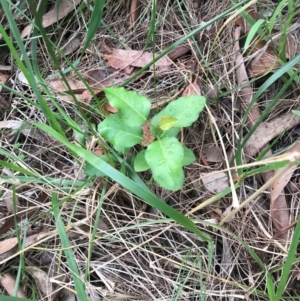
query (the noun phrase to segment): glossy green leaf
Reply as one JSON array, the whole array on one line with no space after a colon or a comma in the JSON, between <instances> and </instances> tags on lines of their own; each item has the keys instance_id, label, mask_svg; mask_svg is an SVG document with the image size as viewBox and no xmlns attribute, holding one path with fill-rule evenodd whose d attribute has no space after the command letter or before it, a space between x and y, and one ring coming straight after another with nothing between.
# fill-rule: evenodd
<instances>
[{"instance_id":1,"label":"glossy green leaf","mask_svg":"<svg viewBox=\"0 0 300 301\"><path fill-rule=\"evenodd\" d=\"M145 158L145 154L146 150L142 150L135 156L134 161L134 169L136 172L140 172L148 170L150 168Z\"/></svg>"},{"instance_id":2,"label":"glossy green leaf","mask_svg":"<svg viewBox=\"0 0 300 301\"><path fill-rule=\"evenodd\" d=\"M176 126L178 120L175 118L171 116L167 115L163 116L159 119L159 128L164 131L168 130Z\"/></svg>"},{"instance_id":3,"label":"glossy green leaf","mask_svg":"<svg viewBox=\"0 0 300 301\"><path fill-rule=\"evenodd\" d=\"M182 170L183 163L184 149L180 142L176 138L172 137L165 137L167 138L160 139L150 144L147 149L145 155L146 160L152 172L154 180L161 186L167 189L175 191L181 188L183 184L184 177L183 168Z\"/></svg>"},{"instance_id":4,"label":"glossy green leaf","mask_svg":"<svg viewBox=\"0 0 300 301\"><path fill-rule=\"evenodd\" d=\"M183 145L184 151L184 155L183 162L183 166L187 166L195 162L196 158L193 152L188 148L184 146Z\"/></svg>"},{"instance_id":5,"label":"glossy green leaf","mask_svg":"<svg viewBox=\"0 0 300 301\"><path fill-rule=\"evenodd\" d=\"M171 116L177 119L176 127L185 127L189 126L198 119L200 113L203 109L206 101L205 97L197 95L193 95L185 97L181 97L173 101L169 104L158 114L154 117L152 121L153 125L157 124L162 117L163 116Z\"/></svg>"},{"instance_id":6,"label":"glossy green leaf","mask_svg":"<svg viewBox=\"0 0 300 301\"><path fill-rule=\"evenodd\" d=\"M102 137L111 143L118 152L123 153L127 151L127 149L133 146L143 140L143 135L141 127L132 127L124 125L118 114L113 114L108 116L105 120L98 125L98 131Z\"/></svg>"},{"instance_id":7,"label":"glossy green leaf","mask_svg":"<svg viewBox=\"0 0 300 301\"><path fill-rule=\"evenodd\" d=\"M132 91L127 91L123 88L116 88L112 87L104 89L104 91L110 105L118 110L118 114L120 118L125 125L134 126L140 126L144 124L147 120L149 116L150 112L151 104L150 100L144 96L142 96Z\"/></svg>"}]
</instances>

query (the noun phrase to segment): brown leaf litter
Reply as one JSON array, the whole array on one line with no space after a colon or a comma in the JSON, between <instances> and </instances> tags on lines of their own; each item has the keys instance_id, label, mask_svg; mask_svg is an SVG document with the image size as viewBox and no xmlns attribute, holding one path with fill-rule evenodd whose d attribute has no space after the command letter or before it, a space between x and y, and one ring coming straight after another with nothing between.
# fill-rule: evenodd
<instances>
[{"instance_id":1,"label":"brown leaf litter","mask_svg":"<svg viewBox=\"0 0 300 301\"><path fill-rule=\"evenodd\" d=\"M63 0L61 1L57 1L56 3L56 7L50 11L45 14L42 18L42 26L45 28L50 26L59 20L65 17L72 11L76 8L76 6L82 1L80 0ZM27 37L31 33L33 26L32 24L28 24L23 30L21 34L22 39L23 38Z\"/></svg>"},{"instance_id":2,"label":"brown leaf litter","mask_svg":"<svg viewBox=\"0 0 300 301\"><path fill-rule=\"evenodd\" d=\"M103 54L103 56L106 61L107 65L108 65L117 70L124 69L128 66L137 67L143 67L150 63L157 54L155 54L138 50L133 50L113 49L111 54ZM155 62L155 68L159 70L165 70L171 66L172 62L166 55ZM149 70L153 69L152 65Z\"/></svg>"},{"instance_id":3,"label":"brown leaf litter","mask_svg":"<svg viewBox=\"0 0 300 301\"><path fill-rule=\"evenodd\" d=\"M248 67L251 77L255 77L269 73L280 68L281 64L280 64L278 55L280 47L279 46L279 41L283 34L273 29L272 33L273 35L270 41L267 42L263 40L257 35L252 44L253 45L247 55L254 56ZM286 33L285 53L286 59L292 59L300 50L300 45L290 32L296 29L300 26L299 24L295 24L289 28ZM240 15L235 20L235 24L239 26L243 34L248 34L251 29L251 25ZM248 7L245 12L256 21L259 19L258 15L254 7Z\"/></svg>"},{"instance_id":4,"label":"brown leaf litter","mask_svg":"<svg viewBox=\"0 0 300 301\"><path fill-rule=\"evenodd\" d=\"M0 276L0 282L3 287L11 297L12 295L13 297L16 284L16 282L15 278L11 275L7 273ZM18 287L16 296L19 298L28 298L20 287Z\"/></svg>"},{"instance_id":5,"label":"brown leaf litter","mask_svg":"<svg viewBox=\"0 0 300 301\"><path fill-rule=\"evenodd\" d=\"M300 122L300 117L292 116L288 113L280 116L277 120L262 124L261 124L259 132L257 129L247 143L244 150L245 150L246 155L253 157L256 153L262 149L262 147L267 147L270 140L279 134L284 130L289 127L289 124L294 126ZM234 46L237 80L238 85L241 86L239 93L243 103L244 107L248 106L253 97L253 92L251 86L244 84L249 82L242 56L239 49L239 40L241 29L242 28L238 27L235 30L235 44ZM278 230L278 224L282 228L287 227L289 223L289 212L284 193L281 186L276 185L277 181L270 189L275 190L276 186L276 195L271 196L270 205L271 203L271 214L274 227ZM257 103L252 108L248 117L248 125L250 130L260 116L260 112ZM263 173L264 183L268 182L273 177L274 173L273 171ZM278 237L286 241L288 237L287 233L283 233ZM273 153L269 150L265 157L270 157ZM278 216L278 212L280 212L280 217ZM279 131L277 131L277 127L279 127Z\"/></svg>"}]
</instances>

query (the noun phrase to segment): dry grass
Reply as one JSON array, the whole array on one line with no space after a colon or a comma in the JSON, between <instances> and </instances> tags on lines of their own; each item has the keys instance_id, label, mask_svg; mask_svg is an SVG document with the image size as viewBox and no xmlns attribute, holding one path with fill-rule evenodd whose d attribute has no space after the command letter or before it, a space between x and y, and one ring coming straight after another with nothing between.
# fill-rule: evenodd
<instances>
[{"instance_id":1,"label":"dry grass","mask_svg":"<svg viewBox=\"0 0 300 301\"><path fill-rule=\"evenodd\" d=\"M190 216L201 230L210 234L214 242L212 270L207 275L207 254L206 245L199 237L167 219L164 215L115 183L108 182L99 223L95 225L95 215L101 198L104 180L97 179L90 181L84 188L60 185L60 179L85 182L86 178L82 172L83 163L64 147L49 136L32 128L31 131L1 130L0 148L21 159L19 165L29 171L37 171L45 178L57 179L59 183L31 182L20 183L16 186L17 212L34 212L28 219L24 216L20 218L26 225L26 234L31 235L46 230L56 233L56 226L52 212L50 198L53 193L57 193L61 202L61 216L66 225L72 223L73 227L68 233L76 263L83 277L88 266L86 282L89 293L96 292L101 300L256 300L267 300L265 275L260 266L236 237L240 238L257 253L269 270L285 262L286 248L272 238L273 231L267 192L241 211L220 231L209 226L201 221L219 221L223 212L232 204L231 193ZM164 190L151 181L151 174L145 173L141 175L151 190L160 198L179 211L185 214L213 196L203 185L199 179L201 173L226 169L224 163L207 161L201 150L206 145L216 145L220 149L220 138L228 152L237 147L237 137L248 130L240 126L243 112L238 95L233 52L233 22L225 27L218 38L214 40L225 19L221 19L210 28L186 42L192 52L178 59L169 70L155 73L149 72L126 87L149 97L154 104L166 102L177 97L196 75L203 92L213 87L218 93L215 98L209 100L209 107L222 136L219 137L205 111L193 126L181 132L180 140L194 151L198 159L194 165L185 168L186 178L183 188L176 193ZM103 21L109 26L111 34L101 25L85 57L76 68L80 74L96 68L105 68L105 63L99 54L110 48L128 47L132 49L160 52L201 24L220 14L231 6L231 1L187 1L182 1L181 8L176 1L157 1L155 44L147 39L150 22L151 6L144 0L139 3L138 25L131 26L129 22L129 1L107 1ZM37 266L51 277L56 290L61 292L55 300L72 300L61 296L74 288L59 237L53 236L25 252L23 266ZM11 100L10 109L0 113L1 120L22 120L46 122L46 118L36 106L36 98L31 89L18 81L16 67L8 85L19 92L20 96L5 91L2 95L6 100ZM52 42L60 48L74 36L82 41L86 33L85 23L90 16L85 10L66 21L54 25L48 31ZM299 102L299 86L292 85L271 112L270 119L294 108ZM299 215L299 180L296 172L286 192L292 222ZM13 186L4 182L1 186L0 220L2 227L12 216L5 202L11 202ZM41 75L45 79L57 71L43 44L39 44L37 54ZM261 177L251 176L246 179L236 191L241 202L260 187L262 182ZM61 109L85 130L85 125L80 113L75 106L57 99ZM273 148L278 149L288 146L299 139L299 126L291 131L284 134ZM261 109L265 107L284 84L277 80L258 100ZM21 257L17 256L9 260L1 257L1 272L8 272L16 276ZM300 296L299 283L295 279L300 267L295 263L286 294ZM28 297L33 296L35 285L31 277L23 276L20 283ZM13 223L6 232L2 233L1 240L16 236L16 227ZM43 296L37 284L36 299L52 300ZM24 27L26 20L20 16L16 21L20 28ZM70 54L69 59L75 62L80 51ZM280 271L273 274L275 286L280 278ZM96 102L86 109L94 112L98 109ZM69 129L67 135L70 141L77 141ZM58 111L45 95L46 101L53 111ZM95 226L97 230L92 249L92 233ZM3 167L1 175L9 175L9 171ZM62 68L67 67L65 60L60 58ZM19 229L23 234L25 227L19 224ZM260 83L254 83L254 90L259 88ZM276 5L261 3L269 8ZM30 12L27 8L24 13L30 17ZM6 160L2 153L1 160ZM1 293L6 294L1 287Z\"/></svg>"}]
</instances>

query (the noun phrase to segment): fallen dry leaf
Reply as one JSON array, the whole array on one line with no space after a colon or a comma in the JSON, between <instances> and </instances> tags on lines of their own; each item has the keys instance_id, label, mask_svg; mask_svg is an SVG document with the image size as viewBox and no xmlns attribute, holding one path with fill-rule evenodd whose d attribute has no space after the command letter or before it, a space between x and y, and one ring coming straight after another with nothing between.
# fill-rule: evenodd
<instances>
[{"instance_id":1,"label":"fallen dry leaf","mask_svg":"<svg viewBox=\"0 0 300 301\"><path fill-rule=\"evenodd\" d=\"M53 24L66 16L72 11L74 10L77 5L82 1L80 0L63 0L61 1L57 1L57 7L50 11L45 14L42 19L42 26L45 28ZM32 24L28 24L23 30L20 37L24 38L30 34L32 30L33 26Z\"/></svg>"},{"instance_id":2,"label":"fallen dry leaf","mask_svg":"<svg viewBox=\"0 0 300 301\"><path fill-rule=\"evenodd\" d=\"M1 284L10 296L11 296L14 294L14 290L16 283L15 279L9 274L7 273L0 276L0 282ZM27 297L21 288L18 288L17 293L17 297L22 298L27 298Z\"/></svg>"},{"instance_id":3,"label":"fallen dry leaf","mask_svg":"<svg viewBox=\"0 0 300 301\"><path fill-rule=\"evenodd\" d=\"M67 43L67 44L63 46L62 50L65 56L66 54L66 56L72 53L77 50L80 46L81 42L79 39L75 38L76 39L73 39Z\"/></svg>"},{"instance_id":4,"label":"fallen dry leaf","mask_svg":"<svg viewBox=\"0 0 300 301\"><path fill-rule=\"evenodd\" d=\"M178 46L171 50L168 54L168 56L172 61L176 59L189 52L192 49L187 45L182 45Z\"/></svg>"},{"instance_id":5,"label":"fallen dry leaf","mask_svg":"<svg viewBox=\"0 0 300 301\"><path fill-rule=\"evenodd\" d=\"M185 89L182 95L183 96L198 95L202 95L201 92L200 88L197 82L197 78L194 82L189 84Z\"/></svg>"},{"instance_id":6,"label":"fallen dry leaf","mask_svg":"<svg viewBox=\"0 0 300 301\"><path fill-rule=\"evenodd\" d=\"M225 161L224 160L223 155L221 150L213 144L206 144L208 145L204 145L201 150L202 154L207 162L217 163L221 163Z\"/></svg>"},{"instance_id":7,"label":"fallen dry leaf","mask_svg":"<svg viewBox=\"0 0 300 301\"><path fill-rule=\"evenodd\" d=\"M94 155L95 155L99 157L99 156L103 155L103 149L101 148L97 148L93 151Z\"/></svg>"},{"instance_id":8,"label":"fallen dry leaf","mask_svg":"<svg viewBox=\"0 0 300 301\"><path fill-rule=\"evenodd\" d=\"M10 76L7 74L1 73L0 71L0 83L4 85L5 85L7 81ZM0 86L0 90L1 92L3 87L1 86Z\"/></svg>"},{"instance_id":9,"label":"fallen dry leaf","mask_svg":"<svg viewBox=\"0 0 300 301\"><path fill-rule=\"evenodd\" d=\"M16 238L9 238L0 242L0 254L1 262L12 255L9 251L12 250L16 247L18 243L18 239ZM30 236L26 238L25 245L25 247L27 247L31 245L41 239L48 236L49 234L48 230L44 232L38 233Z\"/></svg>"},{"instance_id":10,"label":"fallen dry leaf","mask_svg":"<svg viewBox=\"0 0 300 301\"><path fill-rule=\"evenodd\" d=\"M267 143L280 134L284 131L288 130L300 124L300 117L295 115L291 112L283 114L276 118L268 122L262 123L255 131L247 142L244 148L245 155L253 157L261 150L267 145Z\"/></svg>"},{"instance_id":11,"label":"fallen dry leaf","mask_svg":"<svg viewBox=\"0 0 300 301\"><path fill-rule=\"evenodd\" d=\"M267 46L266 42L262 40L257 43L253 49L253 52L258 51L258 55L252 60L249 66L250 75L253 77L263 75L261 74L266 74L272 71L277 70L280 66L278 59L273 50L271 46Z\"/></svg>"},{"instance_id":12,"label":"fallen dry leaf","mask_svg":"<svg viewBox=\"0 0 300 301\"><path fill-rule=\"evenodd\" d=\"M251 28L250 24L244 19L242 15L239 15L235 20L235 24L241 27L241 30L244 34L249 32ZM249 7L245 10L245 14L246 13L250 16L256 21L257 20L257 16L256 9L253 7Z\"/></svg>"},{"instance_id":13,"label":"fallen dry leaf","mask_svg":"<svg viewBox=\"0 0 300 301\"><path fill-rule=\"evenodd\" d=\"M13 195L12 190L7 190L3 197L3 201L5 204L8 211L8 213L14 212L13 211L13 207L14 209L13 202Z\"/></svg>"},{"instance_id":14,"label":"fallen dry leaf","mask_svg":"<svg viewBox=\"0 0 300 301\"><path fill-rule=\"evenodd\" d=\"M121 84L131 76L124 73L125 72L118 71L110 67L103 69L96 69L86 72L83 76L94 92L96 94L102 91L103 88L113 86L117 86ZM75 102L72 96L68 94L71 90L75 95L78 100L88 104L92 100L92 95L82 81L74 78L67 78L67 81L70 87L70 91L67 87L66 83L61 79L50 80L48 83L49 86L59 93L59 98L63 101L69 103L74 104Z\"/></svg>"},{"instance_id":15,"label":"fallen dry leaf","mask_svg":"<svg viewBox=\"0 0 300 301\"><path fill-rule=\"evenodd\" d=\"M74 92L75 94L77 93L81 93L86 90L86 87L82 81L72 78L67 78L67 81L70 87L70 90ZM61 79L56 79L48 82L48 85L59 92L68 92L69 90L65 82Z\"/></svg>"},{"instance_id":16,"label":"fallen dry leaf","mask_svg":"<svg viewBox=\"0 0 300 301\"><path fill-rule=\"evenodd\" d=\"M155 140L155 137L151 134L150 127L150 121L149 123L145 123L142 127L143 131L143 138L144 138L142 142L139 143L144 147L146 147Z\"/></svg>"},{"instance_id":17,"label":"fallen dry leaf","mask_svg":"<svg viewBox=\"0 0 300 301\"><path fill-rule=\"evenodd\" d=\"M276 229L279 230L288 226L290 221L289 220L289 212L285 198L282 198L282 194L284 193L284 189L289 182L294 172L298 167L295 163L287 170L284 173L281 177L274 182L270 188L270 195L271 201L270 208L272 219L273 224ZM300 142L296 142L291 148L287 150L286 154L296 152L300 152ZM280 168L277 172L280 172Z\"/></svg>"},{"instance_id":18,"label":"fallen dry leaf","mask_svg":"<svg viewBox=\"0 0 300 301\"><path fill-rule=\"evenodd\" d=\"M241 32L241 27L236 27L234 34L235 41L234 48L234 60L236 67L236 76L237 82L239 87L242 87L237 91L242 101L244 107L248 107L253 97L253 92L252 88L250 84L245 85L245 83L249 83L249 79L246 70L243 57L240 51L239 40ZM260 117L260 111L256 102L252 107L250 112L247 118L248 126L249 124L251 128L255 124L256 120Z\"/></svg>"},{"instance_id":19,"label":"fallen dry leaf","mask_svg":"<svg viewBox=\"0 0 300 301\"><path fill-rule=\"evenodd\" d=\"M17 245L18 239L16 238L11 238L1 241L0 242L0 254L4 253L11 249L15 246Z\"/></svg>"},{"instance_id":20,"label":"fallen dry leaf","mask_svg":"<svg viewBox=\"0 0 300 301\"><path fill-rule=\"evenodd\" d=\"M214 194L216 194L222 191L228 187L228 175L224 172L217 172L213 171L215 172L203 173L201 173L200 176L201 176L201 180L206 189Z\"/></svg>"},{"instance_id":21,"label":"fallen dry leaf","mask_svg":"<svg viewBox=\"0 0 300 301\"><path fill-rule=\"evenodd\" d=\"M42 270L36 267L30 266L32 267L26 267L26 272L29 273L35 282L37 287L40 291L42 293L43 297L49 297L52 295L53 291L53 287L49 276Z\"/></svg>"},{"instance_id":22,"label":"fallen dry leaf","mask_svg":"<svg viewBox=\"0 0 300 301\"><path fill-rule=\"evenodd\" d=\"M119 110L115 108L110 105L108 101L106 101L103 106L104 106L104 107L108 112L113 113L117 113L118 111Z\"/></svg>"},{"instance_id":23,"label":"fallen dry leaf","mask_svg":"<svg viewBox=\"0 0 300 301\"><path fill-rule=\"evenodd\" d=\"M123 69L128 66L139 67L143 67L148 64L153 60L153 54L149 52L145 52L138 50L129 50L117 49L113 49L111 54L103 54L103 56L107 62L107 64L115 69ZM155 68L162 70L166 70L173 63L169 58L165 56L158 60L155 64ZM157 56L157 54L154 55Z\"/></svg>"},{"instance_id":24,"label":"fallen dry leaf","mask_svg":"<svg viewBox=\"0 0 300 301\"><path fill-rule=\"evenodd\" d=\"M246 71L245 66L238 42L240 37L240 32L241 30L239 26L235 31L235 46L234 44L235 61L237 68L236 75L237 73L237 82L240 87L249 81ZM263 146L267 146L270 139L271 139L266 131L258 133L258 128L254 133L248 141L245 148L245 154L247 154L246 146L254 148L250 148L254 150L256 148L252 146L258 141L267 137L268 140L264 142ZM247 107L251 101L253 96L253 92L252 88L250 84L249 84L241 88L240 92L240 96L244 107ZM257 104L254 104L251 109L247 117L247 120L249 128L252 128L256 121L260 116L260 111ZM282 218L284 220L289 220L289 213L286 202L285 195L281 194L276 201L278 208L280 207L283 215ZM263 173L263 179L266 184L273 176L273 171ZM286 241L288 237L287 232L279 233L278 237L285 241ZM267 157L272 155L272 151L270 149L265 156ZM280 122L286 127L286 123L282 123L282 117ZM251 158L246 156L245 159L247 161ZM273 223L276 223L276 219L272 218ZM283 129L275 135L277 136ZM253 152L253 157L257 152ZM251 142L249 140L253 139ZM254 136L258 134L258 136ZM289 117L292 118L293 116Z\"/></svg>"}]
</instances>

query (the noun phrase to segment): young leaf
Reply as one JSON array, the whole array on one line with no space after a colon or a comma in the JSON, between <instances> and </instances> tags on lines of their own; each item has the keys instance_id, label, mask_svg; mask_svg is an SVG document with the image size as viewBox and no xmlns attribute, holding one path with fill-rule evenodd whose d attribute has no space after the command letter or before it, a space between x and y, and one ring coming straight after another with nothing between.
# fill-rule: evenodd
<instances>
[{"instance_id":1,"label":"young leaf","mask_svg":"<svg viewBox=\"0 0 300 301\"><path fill-rule=\"evenodd\" d=\"M184 152L183 146L181 144L176 138L172 137L166 137L150 144L147 149L145 153L145 158L152 172L154 180L160 185L165 188L174 191L180 189L182 186L184 178L184 175L182 167Z\"/></svg>"},{"instance_id":2,"label":"young leaf","mask_svg":"<svg viewBox=\"0 0 300 301\"><path fill-rule=\"evenodd\" d=\"M149 99L136 93L132 91L127 91L123 88L115 88L114 87L103 89L110 105L118 110L118 114L121 120L125 125L134 126L140 126L146 122L148 118L150 113L151 103Z\"/></svg>"},{"instance_id":3,"label":"young leaf","mask_svg":"<svg viewBox=\"0 0 300 301\"><path fill-rule=\"evenodd\" d=\"M183 166L187 166L195 162L196 158L194 154L190 149L185 146L183 146L184 150L184 155L183 162Z\"/></svg>"},{"instance_id":4,"label":"young leaf","mask_svg":"<svg viewBox=\"0 0 300 301\"><path fill-rule=\"evenodd\" d=\"M140 172L148 170L150 168L145 158L145 154L146 150L142 150L135 156L134 161L134 169L136 172Z\"/></svg>"},{"instance_id":5,"label":"young leaf","mask_svg":"<svg viewBox=\"0 0 300 301\"><path fill-rule=\"evenodd\" d=\"M174 127L177 123L177 119L171 116L165 115L167 116L162 116L159 120L159 128L164 131L168 130Z\"/></svg>"},{"instance_id":6,"label":"young leaf","mask_svg":"<svg viewBox=\"0 0 300 301\"><path fill-rule=\"evenodd\" d=\"M152 125L156 128L158 127L159 121L163 116L171 116L177 119L176 127L185 127L189 126L198 119L200 113L203 109L206 101L205 97L197 95L193 95L185 97L181 97L174 101L173 101L158 114L152 119Z\"/></svg>"},{"instance_id":7,"label":"young leaf","mask_svg":"<svg viewBox=\"0 0 300 301\"><path fill-rule=\"evenodd\" d=\"M159 137L159 138L170 137L176 137L179 132L180 132L180 128L178 127L173 127L167 130L163 130L159 128L159 123L158 125L159 120L159 116L158 118L155 117L159 115L157 115L153 118L154 120L154 124L152 119L150 129L151 134L156 138Z\"/></svg>"},{"instance_id":8,"label":"young leaf","mask_svg":"<svg viewBox=\"0 0 300 301\"><path fill-rule=\"evenodd\" d=\"M129 148L133 146L143 140L143 135L141 127L132 127L124 125L118 114L114 114L108 116L105 120L98 125L98 131L102 137L110 142L118 152L123 153Z\"/></svg>"}]
</instances>

